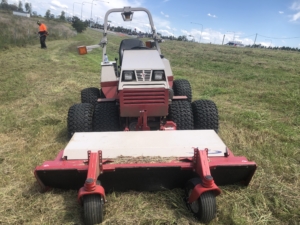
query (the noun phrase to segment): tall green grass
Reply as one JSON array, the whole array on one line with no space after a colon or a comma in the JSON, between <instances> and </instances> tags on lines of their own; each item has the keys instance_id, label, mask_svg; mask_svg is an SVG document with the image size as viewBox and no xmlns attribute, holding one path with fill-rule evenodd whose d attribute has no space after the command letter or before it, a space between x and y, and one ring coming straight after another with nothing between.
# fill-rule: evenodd
<instances>
[{"instance_id":1,"label":"tall green grass","mask_svg":"<svg viewBox=\"0 0 300 225\"><path fill-rule=\"evenodd\" d=\"M13 46L25 47L27 45L31 45L35 44L39 42L39 37L37 33L38 31L38 25L36 24L37 20L43 21L46 25L48 29L49 35L47 37L47 41L62 39L67 39L72 37L76 35L76 32L72 30L69 24L60 22L53 21L49 20L50 21L45 21L41 18L30 18L18 16L13 15L9 13L5 13L4 11L0 11L0 49L6 49Z\"/></svg>"}]
</instances>

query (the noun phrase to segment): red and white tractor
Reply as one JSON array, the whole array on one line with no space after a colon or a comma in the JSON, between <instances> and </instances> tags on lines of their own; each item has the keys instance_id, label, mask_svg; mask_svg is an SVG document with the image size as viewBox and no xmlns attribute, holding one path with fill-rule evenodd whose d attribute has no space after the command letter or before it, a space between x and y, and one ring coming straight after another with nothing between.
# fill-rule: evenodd
<instances>
[{"instance_id":1,"label":"red and white tractor","mask_svg":"<svg viewBox=\"0 0 300 225\"><path fill-rule=\"evenodd\" d=\"M250 162L244 157L236 157L223 142L217 134L219 126L217 107L213 101L207 100L196 100L192 102L192 93L190 84L186 79L174 80L169 60L162 55L159 45L160 38L156 32L150 12L144 8L124 7L110 10L105 14L103 37L99 45L103 48L103 60L101 64L101 89L93 87L82 90L81 95L81 103L71 106L68 113L68 134L71 139L65 149L60 152L54 161L46 161L35 169L35 175L39 183L46 191L49 187L71 189L79 189L78 200L84 207L85 224L96 224L103 221L103 205L106 201L106 193L111 191L142 190L154 191L163 189L180 188L186 188L186 202L189 208L200 221L205 223L214 219L216 212L216 202L215 197L222 192L217 185L238 184L248 185L256 169L256 162ZM119 51L119 61L108 61L106 53L108 17L111 13L120 13L125 21L131 21L135 11L143 11L148 15L153 37L153 40L144 43L139 39L125 39L121 41ZM160 157L160 161L147 162L139 161L140 157ZM80 54L84 54L96 46L82 46L78 48ZM129 159L124 163L117 160L121 156ZM135 158L134 163L129 160Z\"/></svg>"}]
</instances>

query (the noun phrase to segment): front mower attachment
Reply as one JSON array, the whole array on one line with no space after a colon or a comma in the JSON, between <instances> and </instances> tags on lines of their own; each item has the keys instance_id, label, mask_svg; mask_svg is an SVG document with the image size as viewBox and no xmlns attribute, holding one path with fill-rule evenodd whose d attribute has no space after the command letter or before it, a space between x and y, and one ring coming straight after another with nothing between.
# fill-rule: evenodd
<instances>
[{"instance_id":1,"label":"front mower attachment","mask_svg":"<svg viewBox=\"0 0 300 225\"><path fill-rule=\"evenodd\" d=\"M81 204L86 205L86 201L98 199L97 207L101 209L106 199L105 194L112 191L125 191L130 190L145 191L153 191L176 188L185 188L187 195L187 203L194 214L202 221L212 220L215 216L211 209L208 213L201 208L201 213L194 208L200 209L194 204L201 204L201 201L214 203L214 198L222 192L217 185L237 184L248 185L256 169L256 162L250 162L244 157L235 157L219 137L214 130L190 130L186 131L144 131L122 132L101 132L75 133L65 149L60 152L54 161L47 161L35 168L35 175L40 185L46 190L50 188L79 189L78 199Z\"/></svg>"}]
</instances>

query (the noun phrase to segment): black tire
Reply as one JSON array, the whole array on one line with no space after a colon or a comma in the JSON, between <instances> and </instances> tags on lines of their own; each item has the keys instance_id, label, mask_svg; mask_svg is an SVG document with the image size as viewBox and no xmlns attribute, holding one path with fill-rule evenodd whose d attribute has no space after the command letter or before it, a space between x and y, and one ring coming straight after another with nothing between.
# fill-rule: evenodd
<instances>
[{"instance_id":1,"label":"black tire","mask_svg":"<svg viewBox=\"0 0 300 225\"><path fill-rule=\"evenodd\" d=\"M67 122L68 134L69 138L71 138L75 132L90 132L93 130L92 127L93 114L94 108L92 104L88 103L81 103L79 104L75 104L69 108Z\"/></svg>"},{"instance_id":2,"label":"black tire","mask_svg":"<svg viewBox=\"0 0 300 225\"><path fill-rule=\"evenodd\" d=\"M118 131L120 130L119 119L119 114L118 109L116 105L116 102L100 102L95 105L93 123L93 127L94 131Z\"/></svg>"},{"instance_id":3,"label":"black tire","mask_svg":"<svg viewBox=\"0 0 300 225\"><path fill-rule=\"evenodd\" d=\"M175 100L174 102L173 100L169 107L169 112L168 119L176 123L177 126L177 130L193 130L194 127L193 122L193 117L191 105L188 101L184 100Z\"/></svg>"},{"instance_id":4,"label":"black tire","mask_svg":"<svg viewBox=\"0 0 300 225\"><path fill-rule=\"evenodd\" d=\"M216 214L216 198L215 194L211 191L208 191L201 194L201 195L197 200L192 203L188 203L188 207L194 215L196 217L197 217L200 222L204 223L208 223L215 218ZM187 200L195 186L201 182L199 178L193 178L187 182L185 189L187 196Z\"/></svg>"},{"instance_id":5,"label":"black tire","mask_svg":"<svg viewBox=\"0 0 300 225\"><path fill-rule=\"evenodd\" d=\"M97 103L97 99L100 98L100 92L98 88L94 87L90 87L90 88L83 89L81 92L81 102L84 103L89 103L93 105L95 105Z\"/></svg>"},{"instance_id":6,"label":"black tire","mask_svg":"<svg viewBox=\"0 0 300 225\"><path fill-rule=\"evenodd\" d=\"M102 196L97 194L91 194L89 195L85 195L83 196L84 214L84 221L85 225L92 225L102 223L103 219L103 205L104 205Z\"/></svg>"},{"instance_id":7,"label":"black tire","mask_svg":"<svg viewBox=\"0 0 300 225\"><path fill-rule=\"evenodd\" d=\"M218 133L219 125L218 109L214 102L210 100L197 100L192 103L192 107L194 119L194 129L200 130L203 129L211 129L215 130L216 133Z\"/></svg>"},{"instance_id":8,"label":"black tire","mask_svg":"<svg viewBox=\"0 0 300 225\"><path fill-rule=\"evenodd\" d=\"M187 96L187 100L191 103L192 99L192 91L191 86L188 80L182 79L177 79L179 80L174 80L173 85L174 95L177 96Z\"/></svg>"}]
</instances>

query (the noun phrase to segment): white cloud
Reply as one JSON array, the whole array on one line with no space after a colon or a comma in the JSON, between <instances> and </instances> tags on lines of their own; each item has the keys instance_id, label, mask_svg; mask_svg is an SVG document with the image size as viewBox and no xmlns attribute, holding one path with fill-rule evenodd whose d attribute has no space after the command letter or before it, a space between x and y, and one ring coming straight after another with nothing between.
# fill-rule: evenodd
<instances>
[{"instance_id":1,"label":"white cloud","mask_svg":"<svg viewBox=\"0 0 300 225\"><path fill-rule=\"evenodd\" d=\"M290 21L293 22L298 21L296 20L300 19L300 0L296 1L294 1L290 8L290 9L294 11L298 11L298 12L294 14L289 16L291 19Z\"/></svg>"},{"instance_id":2,"label":"white cloud","mask_svg":"<svg viewBox=\"0 0 300 225\"><path fill-rule=\"evenodd\" d=\"M271 46L272 47L273 46L272 42L260 42L261 45L267 47Z\"/></svg>"},{"instance_id":3,"label":"white cloud","mask_svg":"<svg viewBox=\"0 0 300 225\"><path fill-rule=\"evenodd\" d=\"M296 1L294 2L293 2L292 6L290 8L293 10L300 10L300 1Z\"/></svg>"},{"instance_id":4,"label":"white cloud","mask_svg":"<svg viewBox=\"0 0 300 225\"><path fill-rule=\"evenodd\" d=\"M300 17L300 12L297 13L293 15L292 16L291 22L292 21L297 21Z\"/></svg>"},{"instance_id":5,"label":"white cloud","mask_svg":"<svg viewBox=\"0 0 300 225\"><path fill-rule=\"evenodd\" d=\"M170 30L171 28L168 26L165 27Z\"/></svg>"},{"instance_id":6,"label":"white cloud","mask_svg":"<svg viewBox=\"0 0 300 225\"><path fill-rule=\"evenodd\" d=\"M159 33L163 34L161 35L164 36L174 36L174 33L171 32L167 30L159 29L158 32Z\"/></svg>"},{"instance_id":7,"label":"white cloud","mask_svg":"<svg viewBox=\"0 0 300 225\"><path fill-rule=\"evenodd\" d=\"M279 14L284 14L284 12L283 11L279 11Z\"/></svg>"},{"instance_id":8,"label":"white cloud","mask_svg":"<svg viewBox=\"0 0 300 225\"><path fill-rule=\"evenodd\" d=\"M162 13L160 14L167 18L169 18L169 15L168 15L161 11L160 13Z\"/></svg>"},{"instance_id":9,"label":"white cloud","mask_svg":"<svg viewBox=\"0 0 300 225\"><path fill-rule=\"evenodd\" d=\"M217 18L217 16L215 15L213 15L209 13L207 15L210 17Z\"/></svg>"},{"instance_id":10,"label":"white cloud","mask_svg":"<svg viewBox=\"0 0 300 225\"><path fill-rule=\"evenodd\" d=\"M51 5L55 6L59 8L66 9L68 9L68 6L60 3L60 2L56 0L52 0L54 1L51 1Z\"/></svg>"},{"instance_id":11,"label":"white cloud","mask_svg":"<svg viewBox=\"0 0 300 225\"><path fill-rule=\"evenodd\" d=\"M201 38L201 43L207 43L222 44L224 33L222 32L207 28L203 30L202 35L201 32L201 28L197 29L193 29L189 31L187 30L181 30L181 34L177 34L180 35L186 35L187 37L190 35L192 35L195 39L196 43L197 41L198 43ZM254 39L246 38L240 38L239 39L238 34L241 35L241 33L240 32L236 32L236 34L234 38L235 41L240 41L245 45L252 45L254 41ZM231 35L225 35L224 44L228 43L228 42L233 40L233 34L229 34Z\"/></svg>"}]
</instances>

